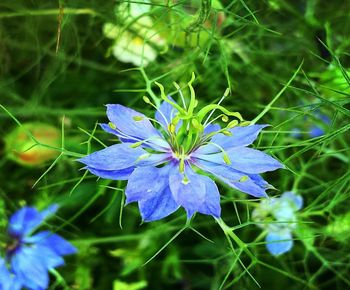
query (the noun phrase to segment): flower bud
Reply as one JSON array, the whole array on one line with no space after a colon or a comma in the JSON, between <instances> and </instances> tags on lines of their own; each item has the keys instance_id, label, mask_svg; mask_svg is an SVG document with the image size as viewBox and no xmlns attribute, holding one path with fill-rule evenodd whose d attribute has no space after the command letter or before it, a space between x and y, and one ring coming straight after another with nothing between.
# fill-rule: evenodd
<instances>
[{"instance_id":1,"label":"flower bud","mask_svg":"<svg viewBox=\"0 0 350 290\"><path fill-rule=\"evenodd\" d=\"M27 123L15 129L5 137L5 151L8 158L20 164L28 166L38 166L48 161L56 158L60 153L57 149L52 149L46 146L59 148L61 145L61 132L53 126L41 123ZM30 137L33 136L37 143Z\"/></svg>"}]
</instances>

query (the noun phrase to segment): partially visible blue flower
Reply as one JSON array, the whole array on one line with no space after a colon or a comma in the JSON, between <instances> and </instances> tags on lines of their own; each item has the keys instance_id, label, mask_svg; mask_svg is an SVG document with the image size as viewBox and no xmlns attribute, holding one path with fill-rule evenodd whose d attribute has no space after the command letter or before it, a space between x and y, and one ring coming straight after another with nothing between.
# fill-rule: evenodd
<instances>
[{"instance_id":1,"label":"partially visible blue flower","mask_svg":"<svg viewBox=\"0 0 350 290\"><path fill-rule=\"evenodd\" d=\"M254 221L256 221L260 227L267 231L266 242L266 246L268 250L272 255L277 256L289 251L293 245L292 231L296 228L297 221L296 212L302 208L303 204L303 200L301 196L291 192L285 192L278 198L271 198L263 199L258 206L253 212L252 216Z\"/></svg>"},{"instance_id":2,"label":"partially visible blue flower","mask_svg":"<svg viewBox=\"0 0 350 290\"><path fill-rule=\"evenodd\" d=\"M194 98L187 107L181 107L170 98L164 97L165 101L159 106L155 115L155 121L161 127L157 130L145 115L126 107L116 104L107 105L107 114L110 124L101 124L102 129L117 136L121 142L91 154L79 160L92 173L103 178L115 180L128 180L126 191L126 204L137 201L143 221L152 221L161 219L169 215L182 206L186 211L189 219L196 212L219 217L221 213L219 191L213 180L203 173L212 175L234 188L256 197L265 197L267 188L272 187L258 174L284 167L281 163L263 152L248 147L257 137L260 131L268 125L233 126L224 128L210 122L202 122L204 117L211 109L224 110L228 115L232 114L218 105L210 105L209 109L205 107L197 113L192 113L195 106Z\"/></svg>"},{"instance_id":3,"label":"partially visible blue flower","mask_svg":"<svg viewBox=\"0 0 350 290\"><path fill-rule=\"evenodd\" d=\"M58 235L47 231L43 231L34 233L39 226L51 215L55 213L58 205L54 205L41 212L31 207L23 207L10 217L8 228L9 243L6 248L5 257L0 258L0 290L15 290L24 288L34 290L38 290L47 289L49 285L49 278L48 271L64 264L63 256L76 253L76 249L67 241Z\"/></svg>"},{"instance_id":4,"label":"partially visible blue flower","mask_svg":"<svg viewBox=\"0 0 350 290\"><path fill-rule=\"evenodd\" d=\"M313 118L309 117L310 116L305 116L303 122L305 127L306 127L305 131L306 131L308 136L312 138L320 137L321 136L325 134L325 128L330 125L331 121L329 117L318 110L316 110L312 115ZM302 133L302 129L298 127L294 127L296 128L292 128L291 136L294 138L302 138L303 134Z\"/></svg>"}]
</instances>

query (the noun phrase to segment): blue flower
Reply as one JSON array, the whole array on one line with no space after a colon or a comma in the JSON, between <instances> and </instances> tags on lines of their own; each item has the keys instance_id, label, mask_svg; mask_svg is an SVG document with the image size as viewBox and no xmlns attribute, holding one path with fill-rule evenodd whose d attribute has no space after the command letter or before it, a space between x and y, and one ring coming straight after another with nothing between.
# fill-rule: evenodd
<instances>
[{"instance_id":1,"label":"blue flower","mask_svg":"<svg viewBox=\"0 0 350 290\"><path fill-rule=\"evenodd\" d=\"M67 241L60 236L48 231L34 232L50 215L54 214L57 209L57 205L54 205L39 213L35 208L29 207L24 207L12 215L9 221L8 231L9 241L4 258L0 258L0 290L15 290L23 288L34 290L48 289L49 279L48 271L64 264L62 256L75 253L76 249Z\"/></svg>"},{"instance_id":2,"label":"blue flower","mask_svg":"<svg viewBox=\"0 0 350 290\"><path fill-rule=\"evenodd\" d=\"M325 127L330 125L331 121L329 117L318 110L317 110L313 113L312 118L307 116L304 117L304 122L307 126L307 130L306 130L309 137L314 138L319 137L325 134ZM296 127L292 129L291 136L294 138L302 138L302 133L300 128ZM315 120L317 123L310 126L310 122L315 123Z\"/></svg>"},{"instance_id":3,"label":"blue flower","mask_svg":"<svg viewBox=\"0 0 350 290\"><path fill-rule=\"evenodd\" d=\"M296 212L302 208L303 204L303 200L301 196L291 192L284 192L280 198L273 198L263 199L258 206L253 212L253 220L259 223L257 224L267 231L266 242L266 246L268 250L272 255L277 256L289 251L293 245L292 233L296 226L297 221Z\"/></svg>"},{"instance_id":4,"label":"blue flower","mask_svg":"<svg viewBox=\"0 0 350 290\"><path fill-rule=\"evenodd\" d=\"M152 221L161 219L176 211L180 206L186 210L189 219L195 212L219 217L221 213L219 191L214 181L205 174L213 175L231 187L257 197L266 197L266 189L272 187L258 174L284 167L281 163L263 152L248 147L257 137L259 132L268 125L235 126L236 120L224 128L206 121L202 124L203 117L212 108L222 110L228 115L240 115L229 112L218 105L209 105L195 114L191 111L196 106L190 104L182 108L169 97L164 97L165 101L157 109L154 120L136 111L118 104L107 104L107 114L110 124L101 124L102 129L117 136L121 142L91 154L79 160L92 173L102 178L117 180L129 180L125 191L126 203L137 202L143 221ZM153 126L150 119L160 126L158 130Z\"/></svg>"}]
</instances>

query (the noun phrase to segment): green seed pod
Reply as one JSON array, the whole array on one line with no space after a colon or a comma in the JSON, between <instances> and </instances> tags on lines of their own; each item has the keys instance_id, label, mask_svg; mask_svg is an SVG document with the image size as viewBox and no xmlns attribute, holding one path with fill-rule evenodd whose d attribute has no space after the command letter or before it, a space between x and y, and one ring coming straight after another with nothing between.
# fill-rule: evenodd
<instances>
[{"instance_id":1,"label":"green seed pod","mask_svg":"<svg viewBox=\"0 0 350 290\"><path fill-rule=\"evenodd\" d=\"M29 166L39 166L50 160L54 159L59 155L60 151L49 147L61 148L61 132L53 126L41 123L27 123L15 129L4 138L5 142L5 152L8 158L22 165Z\"/></svg>"}]
</instances>

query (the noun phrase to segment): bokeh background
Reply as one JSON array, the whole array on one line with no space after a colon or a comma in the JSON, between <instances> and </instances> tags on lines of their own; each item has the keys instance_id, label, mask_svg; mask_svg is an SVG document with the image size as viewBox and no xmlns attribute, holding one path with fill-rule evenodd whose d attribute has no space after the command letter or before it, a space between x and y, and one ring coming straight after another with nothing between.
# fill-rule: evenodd
<instances>
[{"instance_id":1,"label":"bokeh background","mask_svg":"<svg viewBox=\"0 0 350 290\"><path fill-rule=\"evenodd\" d=\"M26 204L42 209L55 202L61 204L57 216L46 225L71 241L80 250L77 255L69 257L65 266L58 269L61 278L51 276L51 289L257 289L259 284L262 289L348 289L350 285L349 141L350 63L350 1L297 0L170 1L81 1L77 0L39 1L1 0L0 8L0 230L5 231L7 219L14 211ZM222 217L254 254L253 260L237 245L231 250L222 231L210 216L197 215L189 227L173 239L186 223L185 211L181 210L161 221L143 224L136 205L123 206L125 183L99 179L82 170L76 158L117 142L96 125L106 121L104 104L121 103L152 117L155 111L141 99L146 95L156 102L160 100L159 90L154 81L160 82L174 98L178 98L173 81L185 86L194 71L196 75L195 88L199 106L218 102L228 87L231 93L222 104L231 110L239 111L246 120L252 120L264 111L258 123L271 124L253 145L280 159L287 169L263 175L276 189L269 192L270 196L278 196L285 191L293 191L303 196L304 208L299 212L293 250L281 256L273 257L266 249L262 230L252 220L251 213L259 201L223 185L219 185L222 198ZM320 134L316 136L311 133L315 126ZM35 137L35 141L26 138L28 132Z\"/></svg>"}]
</instances>

